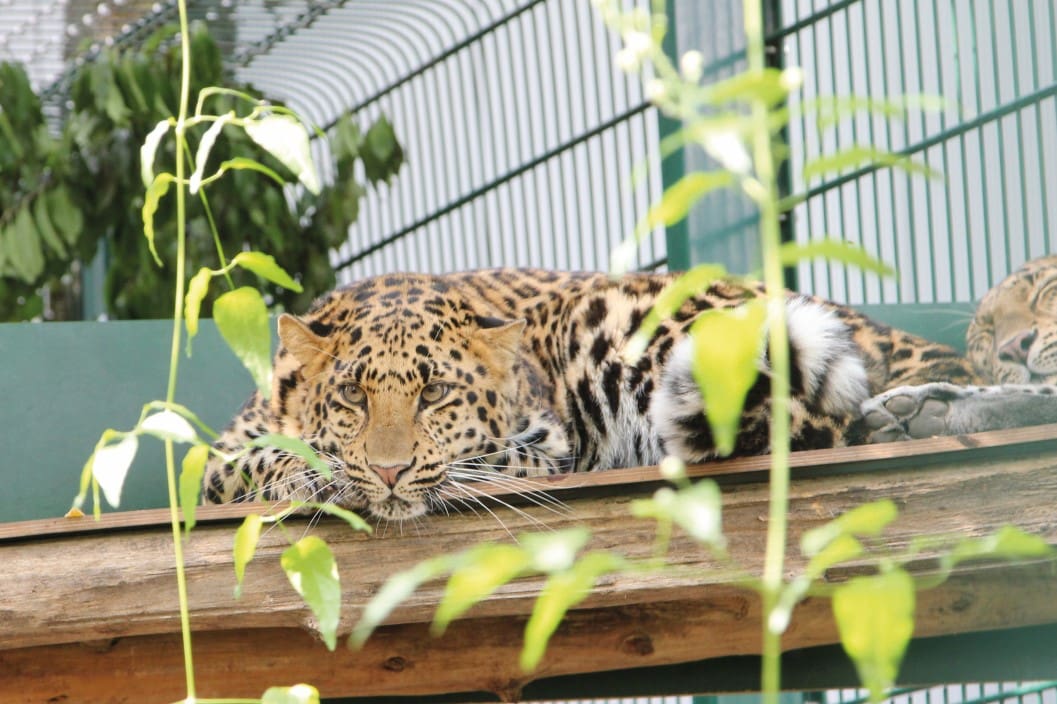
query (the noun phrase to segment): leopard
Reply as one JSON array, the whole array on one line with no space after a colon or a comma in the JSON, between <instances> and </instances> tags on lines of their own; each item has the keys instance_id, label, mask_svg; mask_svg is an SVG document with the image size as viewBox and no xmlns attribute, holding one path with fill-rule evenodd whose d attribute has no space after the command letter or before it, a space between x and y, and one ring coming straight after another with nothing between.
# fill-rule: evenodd
<instances>
[{"instance_id":1,"label":"leopard","mask_svg":"<svg viewBox=\"0 0 1057 704\"><path fill-rule=\"evenodd\" d=\"M202 483L205 501L217 503L255 500L329 503L387 521L408 521L473 500L479 481L520 481L543 476L656 464L669 455L694 465L717 459L719 452L693 372L694 347L689 330L708 311L736 309L764 292L761 284L721 278L689 298L640 346L636 333L676 273L639 273L615 277L601 273L502 268L444 274L394 273L361 279L323 296L304 314L278 316L278 344L269 396L255 391L215 443ZM785 291L783 299L791 364L789 409L793 450L830 448L870 441L881 429L863 423L863 404L887 390L939 383L970 385L982 380L967 358L955 350L875 321L849 307L804 294ZM770 451L771 381L770 355L762 342L754 381L746 396L731 456L759 455ZM253 443L269 433L293 436L309 444L331 471L321 471L297 452Z\"/></svg>"},{"instance_id":2,"label":"leopard","mask_svg":"<svg viewBox=\"0 0 1057 704\"><path fill-rule=\"evenodd\" d=\"M1057 255L1048 255L1029 260L990 289L978 303L966 334L966 354L980 382L968 384L948 380L889 389L867 400L861 408L869 442L883 442L925 438L1057 423Z\"/></svg>"}]
</instances>

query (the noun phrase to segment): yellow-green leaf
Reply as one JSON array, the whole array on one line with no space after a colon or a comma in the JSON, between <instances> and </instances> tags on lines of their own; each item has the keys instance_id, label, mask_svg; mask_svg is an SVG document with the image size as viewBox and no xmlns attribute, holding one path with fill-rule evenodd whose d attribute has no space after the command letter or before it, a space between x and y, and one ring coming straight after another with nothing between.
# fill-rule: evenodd
<instances>
[{"instance_id":1,"label":"yellow-green leaf","mask_svg":"<svg viewBox=\"0 0 1057 704\"><path fill-rule=\"evenodd\" d=\"M868 577L855 577L836 589L833 596L832 607L843 647L854 663L864 686L870 691L871 700L875 702L883 700L886 690L894 685L902 658L913 634L915 606L915 590L912 578L902 569L894 569L888 572Z\"/></svg>"},{"instance_id":2,"label":"yellow-green leaf","mask_svg":"<svg viewBox=\"0 0 1057 704\"><path fill-rule=\"evenodd\" d=\"M271 334L267 309L259 292L251 287L242 287L219 296L213 307L213 314L217 327L228 345L251 374L263 398L269 399L271 391Z\"/></svg>"},{"instance_id":3,"label":"yellow-green leaf","mask_svg":"<svg viewBox=\"0 0 1057 704\"><path fill-rule=\"evenodd\" d=\"M655 300L652 307L627 345L623 354L625 361L630 364L636 363L661 323L675 314L688 299L702 293L713 284L727 275L727 270L720 264L700 264L682 274L662 290Z\"/></svg>"},{"instance_id":4,"label":"yellow-green leaf","mask_svg":"<svg viewBox=\"0 0 1057 704\"><path fill-rule=\"evenodd\" d=\"M458 558L451 556L443 556L422 562L407 570L392 575L364 608L362 615L349 637L349 647L361 648L374 630L386 620L393 609L410 596L422 583L435 579L450 570Z\"/></svg>"},{"instance_id":5,"label":"yellow-green leaf","mask_svg":"<svg viewBox=\"0 0 1057 704\"><path fill-rule=\"evenodd\" d=\"M1053 556L1054 549L1040 536L1030 534L1012 525L1005 525L993 534L979 538L963 540L957 544L950 554L949 561L951 566L966 560L986 558L1019 559L1027 559Z\"/></svg>"},{"instance_id":6,"label":"yellow-green leaf","mask_svg":"<svg viewBox=\"0 0 1057 704\"><path fill-rule=\"evenodd\" d=\"M266 280L290 290L300 293L304 288L279 266L271 255L255 251L245 251L238 254L232 259L233 263L252 272L258 276Z\"/></svg>"},{"instance_id":7,"label":"yellow-green leaf","mask_svg":"<svg viewBox=\"0 0 1057 704\"><path fill-rule=\"evenodd\" d=\"M533 569L539 572L548 573L567 569L574 563L577 553L585 547L590 538L590 531L585 527L578 527L541 533L523 534L519 536L520 545L530 557Z\"/></svg>"},{"instance_id":8,"label":"yellow-green leaf","mask_svg":"<svg viewBox=\"0 0 1057 704\"><path fill-rule=\"evenodd\" d=\"M762 301L754 300L734 308L709 310L702 313L691 327L692 351L691 373L702 392L706 413L718 453L726 455L733 451L739 427L744 399L757 378L759 361L763 346L766 309Z\"/></svg>"},{"instance_id":9,"label":"yellow-green leaf","mask_svg":"<svg viewBox=\"0 0 1057 704\"><path fill-rule=\"evenodd\" d=\"M915 162L908 157L869 146L856 145L831 155L822 156L806 163L803 169L803 178L806 183L826 174L864 167L895 167L912 174L921 175L931 178L942 178L941 174L926 165Z\"/></svg>"},{"instance_id":10,"label":"yellow-green leaf","mask_svg":"<svg viewBox=\"0 0 1057 704\"><path fill-rule=\"evenodd\" d=\"M257 514L249 514L236 531L233 549L233 558L236 577L237 582L234 593L236 599L240 597L242 585L246 567L253 558L259 541L262 523L262 517Z\"/></svg>"},{"instance_id":11,"label":"yellow-green leaf","mask_svg":"<svg viewBox=\"0 0 1057 704\"><path fill-rule=\"evenodd\" d=\"M590 594L600 576L618 570L623 564L621 557L605 552L593 552L587 554L568 570L551 575L541 591L525 629L524 644L520 657L520 666L525 673L534 670L542 660L548 642L569 609L579 603Z\"/></svg>"},{"instance_id":12,"label":"yellow-green leaf","mask_svg":"<svg viewBox=\"0 0 1057 704\"><path fill-rule=\"evenodd\" d=\"M805 260L822 258L855 266L865 271L872 272L882 276L895 276L895 270L880 260L870 255L857 244L837 239L821 239L805 243L787 242L780 247L779 256L784 266L793 266Z\"/></svg>"},{"instance_id":13,"label":"yellow-green leaf","mask_svg":"<svg viewBox=\"0 0 1057 704\"><path fill-rule=\"evenodd\" d=\"M319 511L342 519L350 526L354 529L368 533L372 533L373 529L364 519L357 514L351 511L330 503L321 503L323 504L312 503L307 505Z\"/></svg>"},{"instance_id":14,"label":"yellow-green leaf","mask_svg":"<svg viewBox=\"0 0 1057 704\"><path fill-rule=\"evenodd\" d=\"M191 340L197 334L201 307L202 302L207 294L213 273L208 267L202 267L189 282L185 298L185 324L188 335L187 348L187 355L191 355Z\"/></svg>"},{"instance_id":15,"label":"yellow-green leaf","mask_svg":"<svg viewBox=\"0 0 1057 704\"><path fill-rule=\"evenodd\" d=\"M179 478L179 496L185 529L189 533L196 524L196 508L199 500L203 475L209 455L209 446L202 444L190 447L182 460L181 471Z\"/></svg>"},{"instance_id":16,"label":"yellow-green leaf","mask_svg":"<svg viewBox=\"0 0 1057 704\"><path fill-rule=\"evenodd\" d=\"M274 447L297 455L306 461L310 467L328 479L333 477L332 469L316 452L312 446L300 438L274 433L269 433L251 440L245 444L250 447Z\"/></svg>"},{"instance_id":17,"label":"yellow-green leaf","mask_svg":"<svg viewBox=\"0 0 1057 704\"><path fill-rule=\"evenodd\" d=\"M41 237L28 207L23 207L19 211L12 225L7 231L7 238L4 244L7 249L8 260L13 266L13 272L26 283L34 283L44 270L45 262L42 246Z\"/></svg>"},{"instance_id":18,"label":"yellow-green leaf","mask_svg":"<svg viewBox=\"0 0 1057 704\"><path fill-rule=\"evenodd\" d=\"M340 579L332 552L327 544L317 536L310 535L303 538L283 552L280 562L291 584L316 616L321 637L330 651L336 648L336 633L340 616L341 596Z\"/></svg>"},{"instance_id":19,"label":"yellow-green leaf","mask_svg":"<svg viewBox=\"0 0 1057 704\"><path fill-rule=\"evenodd\" d=\"M291 687L272 687L265 691L261 699L261 704L320 704L320 695L316 688L306 684L299 684Z\"/></svg>"},{"instance_id":20,"label":"yellow-green leaf","mask_svg":"<svg viewBox=\"0 0 1057 704\"><path fill-rule=\"evenodd\" d=\"M692 172L684 176L665 191L659 202L652 206L636 227L636 238L658 227L671 225L684 219L695 202L711 191L734 184L734 176L726 171L716 171L714 172Z\"/></svg>"},{"instance_id":21,"label":"yellow-green leaf","mask_svg":"<svg viewBox=\"0 0 1057 704\"><path fill-rule=\"evenodd\" d=\"M276 172L272 169L252 159L245 157L235 157L221 163L218 169L218 174L222 174L229 170L253 170L265 175L281 185L285 185L286 181Z\"/></svg>"},{"instance_id":22,"label":"yellow-green leaf","mask_svg":"<svg viewBox=\"0 0 1057 704\"><path fill-rule=\"evenodd\" d=\"M311 193L318 195L321 189L320 181L311 157L307 132L304 127L297 119L285 114L270 114L255 120L244 121L243 127L251 139L271 154L288 168Z\"/></svg>"},{"instance_id":23,"label":"yellow-green leaf","mask_svg":"<svg viewBox=\"0 0 1057 704\"><path fill-rule=\"evenodd\" d=\"M846 534L865 536L876 536L898 516L898 508L889 498L857 506L837 518L822 525L805 532L801 538L801 549L804 554L810 557L818 554L839 536Z\"/></svg>"},{"instance_id":24,"label":"yellow-green leaf","mask_svg":"<svg viewBox=\"0 0 1057 704\"><path fill-rule=\"evenodd\" d=\"M484 544L472 548L448 580L443 598L438 606L433 620L432 631L436 636L442 634L453 619L461 616L471 607L489 596L500 586L510 581L523 572L531 561L524 550L517 546Z\"/></svg>"},{"instance_id":25,"label":"yellow-green leaf","mask_svg":"<svg viewBox=\"0 0 1057 704\"><path fill-rule=\"evenodd\" d=\"M144 234L147 240L151 254L158 266L162 266L162 262L157 252L155 244L154 215L161 199L167 192L174 179L170 174L162 173L157 176L147 189L142 208L142 216L144 227Z\"/></svg>"}]
</instances>

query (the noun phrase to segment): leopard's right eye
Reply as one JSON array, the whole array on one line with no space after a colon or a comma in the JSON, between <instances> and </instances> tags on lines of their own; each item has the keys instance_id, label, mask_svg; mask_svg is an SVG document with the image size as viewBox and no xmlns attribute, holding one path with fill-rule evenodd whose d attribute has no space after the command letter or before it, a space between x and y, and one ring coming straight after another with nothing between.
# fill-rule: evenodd
<instances>
[{"instance_id":1,"label":"leopard's right eye","mask_svg":"<svg viewBox=\"0 0 1057 704\"><path fill-rule=\"evenodd\" d=\"M367 399L365 391L358 384L342 384L339 388L339 393L343 401L352 406L361 406L365 405Z\"/></svg>"}]
</instances>

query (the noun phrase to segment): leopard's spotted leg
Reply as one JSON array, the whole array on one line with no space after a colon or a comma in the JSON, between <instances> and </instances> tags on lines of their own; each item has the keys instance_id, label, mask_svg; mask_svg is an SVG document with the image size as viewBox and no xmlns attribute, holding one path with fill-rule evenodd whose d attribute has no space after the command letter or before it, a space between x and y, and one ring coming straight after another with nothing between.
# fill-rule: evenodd
<instances>
[{"instance_id":1,"label":"leopard's spotted leg","mask_svg":"<svg viewBox=\"0 0 1057 704\"><path fill-rule=\"evenodd\" d=\"M1057 386L1038 385L961 386L940 382L898 387L864 401L861 410L868 434L868 441L874 443L969 433L1057 422Z\"/></svg>"}]
</instances>

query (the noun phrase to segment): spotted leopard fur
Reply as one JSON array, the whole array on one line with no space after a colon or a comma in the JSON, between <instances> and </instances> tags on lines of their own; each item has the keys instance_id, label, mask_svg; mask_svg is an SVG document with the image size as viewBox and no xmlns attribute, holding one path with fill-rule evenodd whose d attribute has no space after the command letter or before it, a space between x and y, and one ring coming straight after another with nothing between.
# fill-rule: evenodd
<instances>
[{"instance_id":1,"label":"spotted leopard fur","mask_svg":"<svg viewBox=\"0 0 1057 704\"><path fill-rule=\"evenodd\" d=\"M509 476L521 477L656 463L669 452L694 463L717 456L698 392L690 374L688 328L703 310L736 306L759 292L733 283L718 283L685 304L671 320L662 324L637 362L624 359L629 340L672 275L643 273L613 280L602 274L500 269L445 275L389 275L364 280L326 295L303 318L282 315L271 400L254 394L217 442L204 479L205 497L214 503L258 498L329 501L385 519L409 520L460 498L459 480ZM792 433L796 449L824 448L862 441L853 423L864 400L890 387L941 380L967 384L977 379L966 361L951 349L881 325L845 307L789 293L787 308L793 366ZM736 456L768 452L769 382L766 359L759 360L761 374L749 394L735 448ZM275 448L243 449L247 442L270 432L300 437L312 445L334 471L329 481L296 456Z\"/></svg>"}]
</instances>

